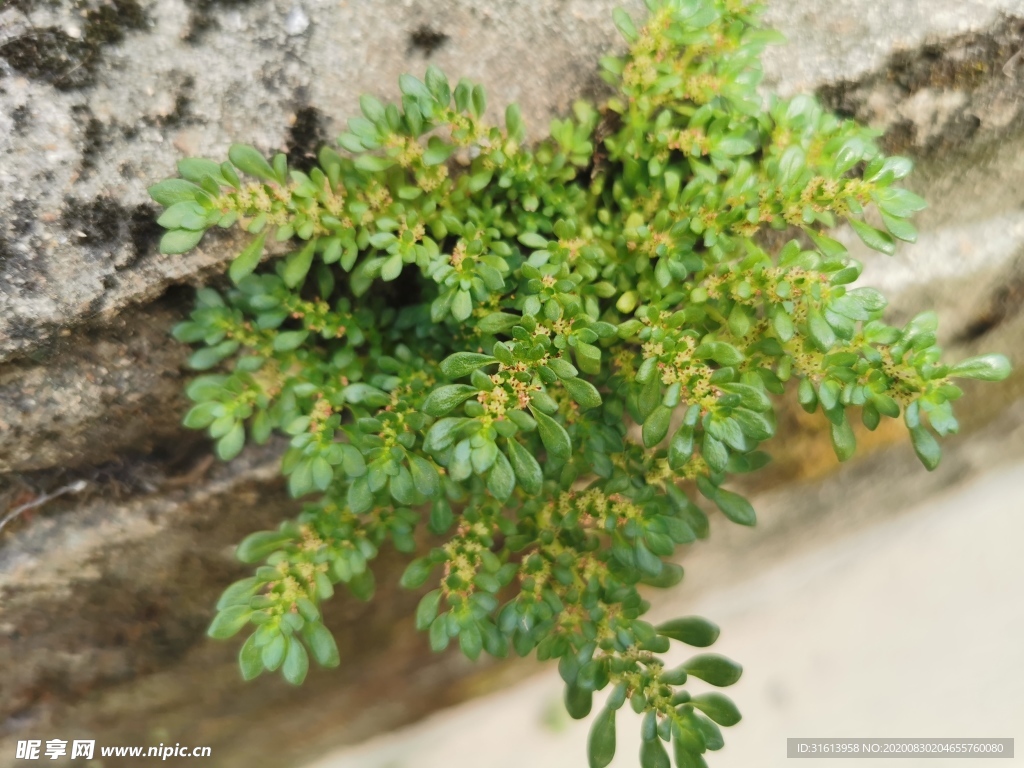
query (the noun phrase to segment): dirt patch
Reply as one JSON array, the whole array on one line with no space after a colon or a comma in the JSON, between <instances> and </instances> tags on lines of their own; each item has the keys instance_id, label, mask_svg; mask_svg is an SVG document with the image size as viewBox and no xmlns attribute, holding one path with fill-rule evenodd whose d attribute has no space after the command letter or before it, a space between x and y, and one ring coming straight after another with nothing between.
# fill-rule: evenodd
<instances>
[{"instance_id":1,"label":"dirt patch","mask_svg":"<svg viewBox=\"0 0 1024 768\"><path fill-rule=\"evenodd\" d=\"M415 51L419 52L424 56L428 58L449 40L449 36L443 32L439 31L428 25L421 25L410 33L408 39L408 52L411 53Z\"/></svg>"},{"instance_id":2,"label":"dirt patch","mask_svg":"<svg viewBox=\"0 0 1024 768\"><path fill-rule=\"evenodd\" d=\"M5 263L16 255L12 249L9 243L2 233L0 233L0 271L2 271Z\"/></svg>"}]
</instances>

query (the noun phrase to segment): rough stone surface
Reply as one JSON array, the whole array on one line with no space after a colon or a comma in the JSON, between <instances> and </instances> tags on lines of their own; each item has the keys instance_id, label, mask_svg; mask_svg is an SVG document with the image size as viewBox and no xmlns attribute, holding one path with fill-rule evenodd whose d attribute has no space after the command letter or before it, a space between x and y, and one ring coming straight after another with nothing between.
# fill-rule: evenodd
<instances>
[{"instance_id":1,"label":"rough stone surface","mask_svg":"<svg viewBox=\"0 0 1024 768\"><path fill-rule=\"evenodd\" d=\"M232 556L234 544L252 529L271 527L294 508L277 479L276 452L270 449L224 468L203 463L171 478L151 469L146 476L152 491L118 500L107 497L88 498L74 507L56 504L0 550L0 591L4 601L0 621L0 763L8 766L16 738L95 738L105 745L176 743L211 746L216 765L276 766L298 764L338 742L336 723L343 722L349 739L408 721L465 696L457 681L480 671L457 655L433 656L418 640L411 619L418 596L396 589L403 563L385 554L378 567L384 576L373 604L340 598L327 619L344 658L359 661L312 676L301 690L269 675L241 689L232 644L207 642L204 634L222 587L246 574Z\"/></svg>"},{"instance_id":2,"label":"rough stone surface","mask_svg":"<svg viewBox=\"0 0 1024 768\"><path fill-rule=\"evenodd\" d=\"M399 72L422 72L428 62L486 84L494 114L517 99L535 137L576 98L599 92L596 58L616 41L608 0L392 2L385 6L352 0L16 0L0 5L0 513L81 479L88 487L23 515L0 534L0 766L12 755L11 741L35 733L127 744L181 741L214 746L214 765L289 766L405 722L490 684L501 671L473 668L454 656L432 657L410 626L415 597L394 590L400 563L386 559L380 565L381 592L371 608L339 597L328 611L348 662L338 671L312 675L300 692L272 679L244 687L236 679L233 645L206 642L203 632L219 590L241 572L229 557L232 543L294 510L275 480L275 448L247 454L227 469L210 463L206 442L181 430L184 350L166 335L190 305L190 286L215 280L238 246L230 235L207 236L199 250L185 256L160 256L146 186L169 175L183 155L222 157L233 140L305 161L355 113L359 92L395 97ZM951 354L1021 349L1024 234L1024 20L1023 0L775 1L768 16L791 40L767 57L768 83L786 92L816 90L832 107L878 126L887 146L919 160L913 184L933 205L920 217L921 241L889 259L865 255L865 281L888 291L894 320L936 306ZM837 474L822 425L797 413L784 415L796 435L775 447L779 459L760 481L764 486L811 479L833 500L888 466L888 451ZM1020 376L966 401L965 442L998 456L1024 385ZM799 511L769 498L766 534L783 555L801 544ZM740 549L727 534L700 566L707 579L721 578ZM878 450L903 437L897 428L861 441ZM972 473L976 465L953 460L947 472ZM942 486L937 480L914 487L926 494Z\"/></svg>"}]
</instances>

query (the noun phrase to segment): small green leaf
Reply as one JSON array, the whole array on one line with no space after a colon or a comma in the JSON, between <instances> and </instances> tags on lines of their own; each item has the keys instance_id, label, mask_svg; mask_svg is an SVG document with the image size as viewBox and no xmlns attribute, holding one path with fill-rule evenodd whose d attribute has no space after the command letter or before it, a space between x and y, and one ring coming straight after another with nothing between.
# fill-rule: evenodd
<instances>
[{"instance_id":1,"label":"small green leaf","mask_svg":"<svg viewBox=\"0 0 1024 768\"><path fill-rule=\"evenodd\" d=\"M659 634L695 647L706 647L712 645L718 638L720 631L718 626L700 617L692 616L668 621L655 628Z\"/></svg>"},{"instance_id":2,"label":"small green leaf","mask_svg":"<svg viewBox=\"0 0 1024 768\"><path fill-rule=\"evenodd\" d=\"M257 563L279 549L287 542L292 541L291 536L281 531L259 531L249 535L238 545L235 555L242 563Z\"/></svg>"},{"instance_id":3,"label":"small green leaf","mask_svg":"<svg viewBox=\"0 0 1024 768\"><path fill-rule=\"evenodd\" d=\"M264 669L261 656L261 649L255 644L255 634L252 634L246 641L241 648L239 654L239 664L244 681L249 681L254 679L260 675Z\"/></svg>"},{"instance_id":4,"label":"small green leaf","mask_svg":"<svg viewBox=\"0 0 1024 768\"><path fill-rule=\"evenodd\" d=\"M779 160L779 181L784 184L794 182L806 165L806 157L804 151L799 145L793 144L786 148Z\"/></svg>"},{"instance_id":5,"label":"small green leaf","mask_svg":"<svg viewBox=\"0 0 1024 768\"><path fill-rule=\"evenodd\" d=\"M300 685L304 680L308 671L309 661L307 651L301 642L296 638L292 636L282 667L282 674L287 681L294 685Z\"/></svg>"},{"instance_id":6,"label":"small green leaf","mask_svg":"<svg viewBox=\"0 0 1024 768\"><path fill-rule=\"evenodd\" d=\"M712 721L705 716L693 713L693 721L697 726L705 742L707 750L718 750L724 747L724 740L720 728Z\"/></svg>"},{"instance_id":7,"label":"small green leaf","mask_svg":"<svg viewBox=\"0 0 1024 768\"><path fill-rule=\"evenodd\" d=\"M277 632L269 642L262 647L261 656L261 660L265 668L270 671L274 671L279 668L284 659L289 641L281 632Z\"/></svg>"},{"instance_id":8,"label":"small green leaf","mask_svg":"<svg viewBox=\"0 0 1024 768\"><path fill-rule=\"evenodd\" d=\"M229 606L218 612L207 631L209 637L217 639L226 639L232 637L246 625L253 612L246 604Z\"/></svg>"},{"instance_id":9,"label":"small green leaf","mask_svg":"<svg viewBox=\"0 0 1024 768\"><path fill-rule=\"evenodd\" d=\"M509 330L520 322L521 318L519 316L502 312L492 312L479 320L477 324L478 329L483 333L492 335L504 332Z\"/></svg>"},{"instance_id":10,"label":"small green leaf","mask_svg":"<svg viewBox=\"0 0 1024 768\"><path fill-rule=\"evenodd\" d=\"M443 141L437 137L431 136L428 142L428 145L422 156L422 162L427 166L439 165L447 160L454 150L454 146Z\"/></svg>"},{"instance_id":11,"label":"small green leaf","mask_svg":"<svg viewBox=\"0 0 1024 768\"><path fill-rule=\"evenodd\" d=\"M506 129L510 137L521 143L526 137L526 130L521 115L520 107L514 103L507 106L505 115Z\"/></svg>"},{"instance_id":12,"label":"small green leaf","mask_svg":"<svg viewBox=\"0 0 1024 768\"><path fill-rule=\"evenodd\" d=\"M482 476L493 465L498 453L497 444L492 440L484 439L481 444L471 448L471 462L473 471Z\"/></svg>"},{"instance_id":13,"label":"small green leaf","mask_svg":"<svg viewBox=\"0 0 1024 768\"><path fill-rule=\"evenodd\" d=\"M375 578L371 570L367 569L355 576L348 582L348 586L353 595L358 599L365 601L371 600L375 592Z\"/></svg>"},{"instance_id":14,"label":"small green leaf","mask_svg":"<svg viewBox=\"0 0 1024 768\"><path fill-rule=\"evenodd\" d=\"M672 409L660 404L647 418L643 423L642 432L642 436L645 447L652 448L661 442L667 434L671 423Z\"/></svg>"},{"instance_id":15,"label":"small green leaf","mask_svg":"<svg viewBox=\"0 0 1024 768\"><path fill-rule=\"evenodd\" d=\"M681 737L685 734L690 735L691 731L687 730L673 736L674 742L674 755L677 768L708 768L707 764L700 754L691 749L692 745L688 742L682 741ZM703 741L699 743L703 746Z\"/></svg>"},{"instance_id":16,"label":"small green leaf","mask_svg":"<svg viewBox=\"0 0 1024 768\"><path fill-rule=\"evenodd\" d=\"M885 159L878 169L877 173L865 179L869 181L874 181L888 174L892 174L891 180L900 180L906 177L913 169L913 161L909 158L898 156L892 156Z\"/></svg>"},{"instance_id":17,"label":"small green leaf","mask_svg":"<svg viewBox=\"0 0 1024 768\"><path fill-rule=\"evenodd\" d=\"M388 282L395 280L401 273L403 266L403 260L400 253L396 253L386 258L381 268L380 276L383 281Z\"/></svg>"},{"instance_id":18,"label":"small green leaf","mask_svg":"<svg viewBox=\"0 0 1024 768\"><path fill-rule=\"evenodd\" d=\"M391 167L394 163L393 159L370 154L360 154L355 161L355 167L363 171L371 173L378 173L386 170Z\"/></svg>"},{"instance_id":19,"label":"small green leaf","mask_svg":"<svg viewBox=\"0 0 1024 768\"><path fill-rule=\"evenodd\" d=\"M180 254L188 252L198 244L204 234L203 230L174 229L166 232L161 239L159 249L161 254Z\"/></svg>"},{"instance_id":20,"label":"small green leaf","mask_svg":"<svg viewBox=\"0 0 1024 768\"><path fill-rule=\"evenodd\" d=\"M732 345L725 342L712 341L700 344L694 351L694 356L698 359L711 359L723 366L732 366L737 365L743 361L745 357L737 348Z\"/></svg>"},{"instance_id":21,"label":"small green leaf","mask_svg":"<svg viewBox=\"0 0 1024 768\"><path fill-rule=\"evenodd\" d=\"M681 582L684 576L684 569L680 566L676 564L662 561L661 572L656 576L644 576L642 580L643 584L656 587L660 589L666 589L672 587Z\"/></svg>"},{"instance_id":22,"label":"small green leaf","mask_svg":"<svg viewBox=\"0 0 1024 768\"><path fill-rule=\"evenodd\" d=\"M303 632L307 640L315 660L323 667L330 668L339 666L340 662L339 651L334 636L324 625L318 622L308 622L303 628Z\"/></svg>"},{"instance_id":23,"label":"small green leaf","mask_svg":"<svg viewBox=\"0 0 1024 768\"><path fill-rule=\"evenodd\" d=\"M361 514L372 509L374 502L374 494L370 489L367 481L365 477L360 477L350 483L347 493L346 498L351 511L356 514Z\"/></svg>"},{"instance_id":24,"label":"small green leaf","mask_svg":"<svg viewBox=\"0 0 1024 768\"><path fill-rule=\"evenodd\" d=\"M533 232L526 232L519 235L518 239L521 243L529 248L536 250L544 250L548 245L548 240L540 234Z\"/></svg>"},{"instance_id":25,"label":"small green leaf","mask_svg":"<svg viewBox=\"0 0 1024 768\"><path fill-rule=\"evenodd\" d=\"M429 65L426 71L424 80L427 87L433 97L443 106L448 106L451 100L451 89L447 78L440 69L433 65Z\"/></svg>"},{"instance_id":26,"label":"small green leaf","mask_svg":"<svg viewBox=\"0 0 1024 768\"><path fill-rule=\"evenodd\" d=\"M527 493L533 495L540 493L542 487L543 477L541 468L535 457L521 444L513 438L509 438L507 442L509 460L521 488Z\"/></svg>"},{"instance_id":27,"label":"small green leaf","mask_svg":"<svg viewBox=\"0 0 1024 768\"><path fill-rule=\"evenodd\" d=\"M437 616L440 602L442 594L440 589L436 589L429 592L421 598L416 611L416 628L421 631L427 630L432 624Z\"/></svg>"},{"instance_id":28,"label":"small green leaf","mask_svg":"<svg viewBox=\"0 0 1024 768\"><path fill-rule=\"evenodd\" d=\"M250 577L236 582L229 586L224 592L218 601L216 606L218 610L234 605L248 604L252 596L258 589L260 584L255 577Z\"/></svg>"},{"instance_id":29,"label":"small green leaf","mask_svg":"<svg viewBox=\"0 0 1024 768\"><path fill-rule=\"evenodd\" d=\"M456 292L451 305L451 311L452 317L459 321L463 321L469 318L472 313L473 306L471 297L468 291L460 289Z\"/></svg>"},{"instance_id":30,"label":"small green leaf","mask_svg":"<svg viewBox=\"0 0 1024 768\"><path fill-rule=\"evenodd\" d=\"M237 421L232 428L222 437L217 441L216 452L219 458L224 461L228 461L236 457L241 451L244 445L245 433L243 424Z\"/></svg>"},{"instance_id":31,"label":"small green leaf","mask_svg":"<svg viewBox=\"0 0 1024 768\"><path fill-rule=\"evenodd\" d=\"M912 243L916 242L918 235L916 228L909 222L906 219L890 216L883 212L882 215L883 222L887 229L895 238Z\"/></svg>"},{"instance_id":32,"label":"small green leaf","mask_svg":"<svg viewBox=\"0 0 1024 768\"><path fill-rule=\"evenodd\" d=\"M411 506L422 501L418 496L411 474L405 466L400 466L397 475L391 476L389 483L389 491L391 495L399 504ZM370 477L373 477L372 470Z\"/></svg>"},{"instance_id":33,"label":"small green leaf","mask_svg":"<svg viewBox=\"0 0 1024 768\"><path fill-rule=\"evenodd\" d=\"M400 93L418 100L433 101L434 97L430 90L423 82L408 74L400 74L399 79Z\"/></svg>"},{"instance_id":34,"label":"small green leaf","mask_svg":"<svg viewBox=\"0 0 1024 768\"><path fill-rule=\"evenodd\" d=\"M434 500L430 513L428 527L431 532L439 535L446 532L454 521L454 515L447 499L439 498Z\"/></svg>"},{"instance_id":35,"label":"small green leaf","mask_svg":"<svg viewBox=\"0 0 1024 768\"><path fill-rule=\"evenodd\" d=\"M679 428L670 442L668 458L670 467L675 470L680 470L690 458L693 454L694 442L694 438L693 429L684 425Z\"/></svg>"},{"instance_id":36,"label":"small green leaf","mask_svg":"<svg viewBox=\"0 0 1024 768\"><path fill-rule=\"evenodd\" d=\"M1000 354L988 354L966 359L952 366L949 371L949 376L954 377L976 379L986 381L1002 381L1010 375L1011 365L1007 357Z\"/></svg>"},{"instance_id":37,"label":"small green leaf","mask_svg":"<svg viewBox=\"0 0 1024 768\"><path fill-rule=\"evenodd\" d=\"M658 738L653 738L655 739L642 741L640 752L640 762L641 768L671 768L670 760L666 749L663 742Z\"/></svg>"},{"instance_id":38,"label":"small green leaf","mask_svg":"<svg viewBox=\"0 0 1024 768\"><path fill-rule=\"evenodd\" d=\"M207 229L207 223L208 211L196 201L183 201L175 204L168 208L158 219L157 223L167 229L185 229L198 231Z\"/></svg>"},{"instance_id":39,"label":"small green leaf","mask_svg":"<svg viewBox=\"0 0 1024 768\"><path fill-rule=\"evenodd\" d=\"M408 456L410 473L414 484L418 492L429 499L435 497L439 491L440 484L438 472L432 463L419 455L410 453Z\"/></svg>"},{"instance_id":40,"label":"small green leaf","mask_svg":"<svg viewBox=\"0 0 1024 768\"><path fill-rule=\"evenodd\" d=\"M927 207L926 200L904 188L890 187L881 191L879 195L879 207L890 215L905 218L916 212L920 211Z\"/></svg>"},{"instance_id":41,"label":"small green leaf","mask_svg":"<svg viewBox=\"0 0 1024 768\"><path fill-rule=\"evenodd\" d=\"M421 407L422 411L428 415L436 417L443 416L463 402L476 394L479 390L475 387L462 384L450 384L437 387L427 396Z\"/></svg>"},{"instance_id":42,"label":"small green leaf","mask_svg":"<svg viewBox=\"0 0 1024 768\"><path fill-rule=\"evenodd\" d=\"M416 589L423 585L435 567L428 558L424 557L411 561L405 570L400 580L400 586L407 589Z\"/></svg>"},{"instance_id":43,"label":"small green leaf","mask_svg":"<svg viewBox=\"0 0 1024 768\"><path fill-rule=\"evenodd\" d=\"M240 144L234 144L230 147L228 155L232 164L246 174L268 181L277 181L276 175L270 164L262 154L252 146Z\"/></svg>"},{"instance_id":44,"label":"small green leaf","mask_svg":"<svg viewBox=\"0 0 1024 768\"><path fill-rule=\"evenodd\" d=\"M168 179L149 187L147 191L153 200L164 207L168 207L181 202L195 201L202 192L201 188L195 184L183 179Z\"/></svg>"},{"instance_id":45,"label":"small green leaf","mask_svg":"<svg viewBox=\"0 0 1024 768\"><path fill-rule=\"evenodd\" d=\"M314 489L312 470L312 460L307 460L302 461L295 466L290 475L288 486L290 495L296 499L310 492Z\"/></svg>"},{"instance_id":46,"label":"small green leaf","mask_svg":"<svg viewBox=\"0 0 1024 768\"><path fill-rule=\"evenodd\" d=\"M717 654L701 654L690 659L681 666L688 674L720 687L730 686L740 679L742 672L742 666L725 657Z\"/></svg>"},{"instance_id":47,"label":"small green leaf","mask_svg":"<svg viewBox=\"0 0 1024 768\"><path fill-rule=\"evenodd\" d=\"M749 501L738 494L722 489L717 489L714 498L714 502L728 519L738 524L749 526L755 525L756 521L755 511Z\"/></svg>"},{"instance_id":48,"label":"small green leaf","mask_svg":"<svg viewBox=\"0 0 1024 768\"><path fill-rule=\"evenodd\" d=\"M305 330L297 330L295 331L286 331L278 333L274 338L272 344L273 350L278 352L295 350L309 337L309 331Z\"/></svg>"},{"instance_id":49,"label":"small green leaf","mask_svg":"<svg viewBox=\"0 0 1024 768\"><path fill-rule=\"evenodd\" d=\"M574 719L581 719L585 717L590 713L592 705L592 691L586 690L574 684L567 684L564 697L565 705L568 713Z\"/></svg>"},{"instance_id":50,"label":"small green leaf","mask_svg":"<svg viewBox=\"0 0 1024 768\"><path fill-rule=\"evenodd\" d=\"M620 8L613 9L613 21L616 27L627 41L631 43L636 42L639 36L633 21L627 12Z\"/></svg>"},{"instance_id":51,"label":"small green leaf","mask_svg":"<svg viewBox=\"0 0 1024 768\"><path fill-rule=\"evenodd\" d=\"M288 287L294 288L304 281L312 264L315 252L316 240L310 240L302 249L287 256L281 273L282 279Z\"/></svg>"},{"instance_id":52,"label":"small green leaf","mask_svg":"<svg viewBox=\"0 0 1024 768\"><path fill-rule=\"evenodd\" d=\"M811 339L821 352L827 352L836 344L836 336L835 332L817 309L812 308L808 308L807 316L808 318L808 331Z\"/></svg>"},{"instance_id":53,"label":"small green leaf","mask_svg":"<svg viewBox=\"0 0 1024 768\"><path fill-rule=\"evenodd\" d=\"M531 411L538 424L538 431L542 441L548 453L549 458L560 463L567 461L572 454L572 444L568 434L562 425L552 418L535 407L531 406Z\"/></svg>"},{"instance_id":54,"label":"small green leaf","mask_svg":"<svg viewBox=\"0 0 1024 768\"><path fill-rule=\"evenodd\" d=\"M473 86L471 94L471 99L473 112L478 118L482 117L486 110L486 95L482 86L478 84Z\"/></svg>"},{"instance_id":55,"label":"small green leaf","mask_svg":"<svg viewBox=\"0 0 1024 768\"><path fill-rule=\"evenodd\" d=\"M462 652L471 660L476 660L479 656L483 647L483 640L481 632L475 621L467 626L463 626L459 634L459 642Z\"/></svg>"},{"instance_id":56,"label":"small green leaf","mask_svg":"<svg viewBox=\"0 0 1024 768\"><path fill-rule=\"evenodd\" d=\"M711 469L717 472L724 471L728 463L729 456L727 447L722 441L717 439L710 434L706 432L703 437L701 451L703 457Z\"/></svg>"},{"instance_id":57,"label":"small green leaf","mask_svg":"<svg viewBox=\"0 0 1024 768\"><path fill-rule=\"evenodd\" d=\"M852 428L844 414L839 423L832 422L830 434L833 447L837 458L841 461L846 461L854 455L856 448L856 439Z\"/></svg>"},{"instance_id":58,"label":"small green leaf","mask_svg":"<svg viewBox=\"0 0 1024 768\"><path fill-rule=\"evenodd\" d=\"M869 394L870 402L880 414L892 418L897 418L900 414L900 406L893 398L884 393L875 393L873 392Z\"/></svg>"},{"instance_id":59,"label":"small green leaf","mask_svg":"<svg viewBox=\"0 0 1024 768\"><path fill-rule=\"evenodd\" d=\"M497 359L493 356L469 352L457 352L444 359L440 364L440 371L447 379L455 379L460 378L483 366L496 363Z\"/></svg>"},{"instance_id":60,"label":"small green leaf","mask_svg":"<svg viewBox=\"0 0 1024 768\"><path fill-rule=\"evenodd\" d=\"M316 456L311 463L311 473L313 485L317 490L326 491L334 478L334 470L328 461L321 456Z\"/></svg>"},{"instance_id":61,"label":"small green leaf","mask_svg":"<svg viewBox=\"0 0 1024 768\"><path fill-rule=\"evenodd\" d=\"M795 332L794 324L791 316L784 308L778 307L772 314L772 327L779 339L783 342L788 342L793 336Z\"/></svg>"},{"instance_id":62,"label":"small green leaf","mask_svg":"<svg viewBox=\"0 0 1024 768\"><path fill-rule=\"evenodd\" d=\"M601 371L601 348L578 339L575 348L577 364L582 371L593 375L598 375Z\"/></svg>"},{"instance_id":63,"label":"small green leaf","mask_svg":"<svg viewBox=\"0 0 1024 768\"><path fill-rule=\"evenodd\" d=\"M939 465L941 458L941 449L937 440L924 426L918 426L910 430L911 439L916 454L924 466L930 471L934 470Z\"/></svg>"},{"instance_id":64,"label":"small green leaf","mask_svg":"<svg viewBox=\"0 0 1024 768\"><path fill-rule=\"evenodd\" d=\"M741 720L741 716L735 705L728 697L716 692L711 692L692 697L690 703L702 711L712 720L720 725L727 726L733 726Z\"/></svg>"},{"instance_id":65,"label":"small green leaf","mask_svg":"<svg viewBox=\"0 0 1024 768\"><path fill-rule=\"evenodd\" d=\"M218 186L227 181L223 176L220 164L208 159L200 158L185 158L178 161L177 166L179 173L188 180L197 184L201 183L205 177L210 177Z\"/></svg>"},{"instance_id":66,"label":"small green leaf","mask_svg":"<svg viewBox=\"0 0 1024 768\"><path fill-rule=\"evenodd\" d=\"M588 739L588 754L589 768L606 768L613 760L616 749L615 709L605 707L595 719L591 727Z\"/></svg>"},{"instance_id":67,"label":"small green leaf","mask_svg":"<svg viewBox=\"0 0 1024 768\"><path fill-rule=\"evenodd\" d=\"M431 426L424 439L424 449L428 451L443 451L452 444L457 436L458 432L469 420L462 417L448 417L440 419Z\"/></svg>"},{"instance_id":68,"label":"small green leaf","mask_svg":"<svg viewBox=\"0 0 1024 768\"><path fill-rule=\"evenodd\" d=\"M214 400L208 400L205 402L201 402L187 413L181 423L189 429L203 429L209 426L211 422L215 419L223 407L222 404Z\"/></svg>"},{"instance_id":69,"label":"small green leaf","mask_svg":"<svg viewBox=\"0 0 1024 768\"><path fill-rule=\"evenodd\" d=\"M494 461L487 479L487 485L488 489L494 497L503 502L509 499L515 487L515 474L508 460L502 452L496 452Z\"/></svg>"},{"instance_id":70,"label":"small green leaf","mask_svg":"<svg viewBox=\"0 0 1024 768\"><path fill-rule=\"evenodd\" d=\"M834 260L844 257L847 253L847 249L839 242L833 239L809 229L804 230L821 253L829 259Z\"/></svg>"},{"instance_id":71,"label":"small green leaf","mask_svg":"<svg viewBox=\"0 0 1024 768\"><path fill-rule=\"evenodd\" d=\"M870 248L888 255L893 255L895 252L895 242L889 234L878 230L862 221L853 218L849 218L848 222L863 242Z\"/></svg>"},{"instance_id":72,"label":"small green leaf","mask_svg":"<svg viewBox=\"0 0 1024 768\"><path fill-rule=\"evenodd\" d=\"M445 615L436 617L430 626L429 633L429 644L432 651L437 652L443 651L449 644L450 638L447 632L447 624Z\"/></svg>"},{"instance_id":73,"label":"small green leaf","mask_svg":"<svg viewBox=\"0 0 1024 768\"><path fill-rule=\"evenodd\" d=\"M588 381L577 377L563 378L563 383L571 398L583 409L589 409L599 407L602 403L602 399L596 387Z\"/></svg>"},{"instance_id":74,"label":"small green leaf","mask_svg":"<svg viewBox=\"0 0 1024 768\"><path fill-rule=\"evenodd\" d=\"M237 285L241 279L253 272L260 261L262 257L266 236L263 232L239 254L232 262L229 268L229 278Z\"/></svg>"}]
</instances>

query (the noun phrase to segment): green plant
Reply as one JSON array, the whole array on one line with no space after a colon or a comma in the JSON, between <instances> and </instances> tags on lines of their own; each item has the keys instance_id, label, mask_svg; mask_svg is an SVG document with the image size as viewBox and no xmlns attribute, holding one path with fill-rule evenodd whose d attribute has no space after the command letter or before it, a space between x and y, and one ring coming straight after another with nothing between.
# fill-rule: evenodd
<instances>
[{"instance_id":1,"label":"green plant","mask_svg":"<svg viewBox=\"0 0 1024 768\"><path fill-rule=\"evenodd\" d=\"M224 593L209 634L222 639L252 625L239 657L245 679L279 668L291 683L305 679L309 652L324 667L339 664L338 647L321 621L321 605L341 582L363 600L375 590L369 563L385 543L414 554L420 523L447 542L411 561L400 582L411 590L441 579L420 601L415 621L436 651L456 640L466 656L519 654L558 659L571 716L587 716L595 690L612 690L590 733L590 764L605 767L615 750L615 712L627 701L643 718L642 766L668 766L667 741L679 766L698 766L740 716L732 702L718 692L692 696L680 687L692 676L722 687L736 682L742 669L724 657L704 653L671 670L659 660L673 639L701 648L714 643L719 629L696 616L652 627L639 586L671 587L683 577L672 553L709 532L700 496L739 525L756 522L750 502L723 486L730 475L759 469L769 458L756 447L776 432L773 401L790 383L806 411L822 410L841 461L854 453L853 408L868 429L902 413L919 457L929 470L939 463L938 436L957 430L950 403L962 394L952 378L1003 379L1010 365L998 354L943 365L930 312L897 329L880 321L886 301L872 288L850 288L862 268L826 230L845 220L869 247L887 253L916 234L908 219L925 202L896 184L912 170L909 159L880 155L870 130L827 113L809 96L763 101L758 94L761 49L776 38L757 26L757 9L737 0L649 0L650 18L641 30L621 11L614 18L630 49L601 63L615 93L599 109L580 101L569 119L552 121L550 137L530 149L517 107L507 108L504 128L486 124L483 89L428 68L424 81L403 75L400 106L366 96L339 142L347 156L325 147L310 174L289 170L283 154L269 162L253 148L235 144L226 163L183 159L180 175L149 190L164 207L162 252L187 252L211 226L238 227L256 237L230 264L231 289L200 289L197 309L174 335L200 347L190 358L195 370L221 370L192 380L187 426L208 431L225 461L279 430L292 438L281 465L293 497L313 496L297 519L248 537L237 549L241 561L264 564ZM267 235L297 248L259 272Z\"/></svg>"}]
</instances>

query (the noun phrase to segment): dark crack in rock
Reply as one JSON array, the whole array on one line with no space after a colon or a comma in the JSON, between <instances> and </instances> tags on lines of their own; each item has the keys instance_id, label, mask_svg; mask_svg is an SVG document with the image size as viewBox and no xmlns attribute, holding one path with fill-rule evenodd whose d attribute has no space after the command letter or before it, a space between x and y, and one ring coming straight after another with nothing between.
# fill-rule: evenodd
<instances>
[{"instance_id":1,"label":"dark crack in rock","mask_svg":"<svg viewBox=\"0 0 1024 768\"><path fill-rule=\"evenodd\" d=\"M117 270L129 267L157 243L162 230L155 222L156 208L150 204L143 204L130 209L110 197L100 197L85 202L72 198L66 199L61 221L63 226L81 245L90 247L95 254L112 259Z\"/></svg>"},{"instance_id":2,"label":"dark crack in rock","mask_svg":"<svg viewBox=\"0 0 1024 768\"><path fill-rule=\"evenodd\" d=\"M308 171L317 164L317 158L319 150L329 143L324 125L324 118L322 114L317 108L308 105L296 110L295 119L289 130L286 149L289 159L289 165L303 171Z\"/></svg>"},{"instance_id":3,"label":"dark crack in rock","mask_svg":"<svg viewBox=\"0 0 1024 768\"><path fill-rule=\"evenodd\" d=\"M207 33L219 29L218 12L229 8L240 7L248 4L254 0L184 0L189 9L189 18L187 30L184 36L184 40L193 45L199 44Z\"/></svg>"},{"instance_id":4,"label":"dark crack in rock","mask_svg":"<svg viewBox=\"0 0 1024 768\"><path fill-rule=\"evenodd\" d=\"M1019 61L1024 40L1024 17L1005 15L997 25L987 30L970 32L916 49L893 53L880 71L854 82L842 81L823 86L817 91L825 105L841 114L885 128L882 146L889 153L909 153L924 157L935 157L972 141L988 140L1024 127L1024 105L1016 96L1024 83L1024 68Z\"/></svg>"},{"instance_id":5,"label":"dark crack in rock","mask_svg":"<svg viewBox=\"0 0 1024 768\"><path fill-rule=\"evenodd\" d=\"M32 27L0 45L0 54L14 70L28 77L46 82L61 90L71 90L93 85L96 80L96 69L102 59L105 47L122 42L129 31L143 30L150 24L149 16L136 0L105 0L92 6L83 2L71 3L69 9L82 17L82 28L77 36L58 26ZM16 6L26 15L30 16L34 3L22 2Z\"/></svg>"}]
</instances>

